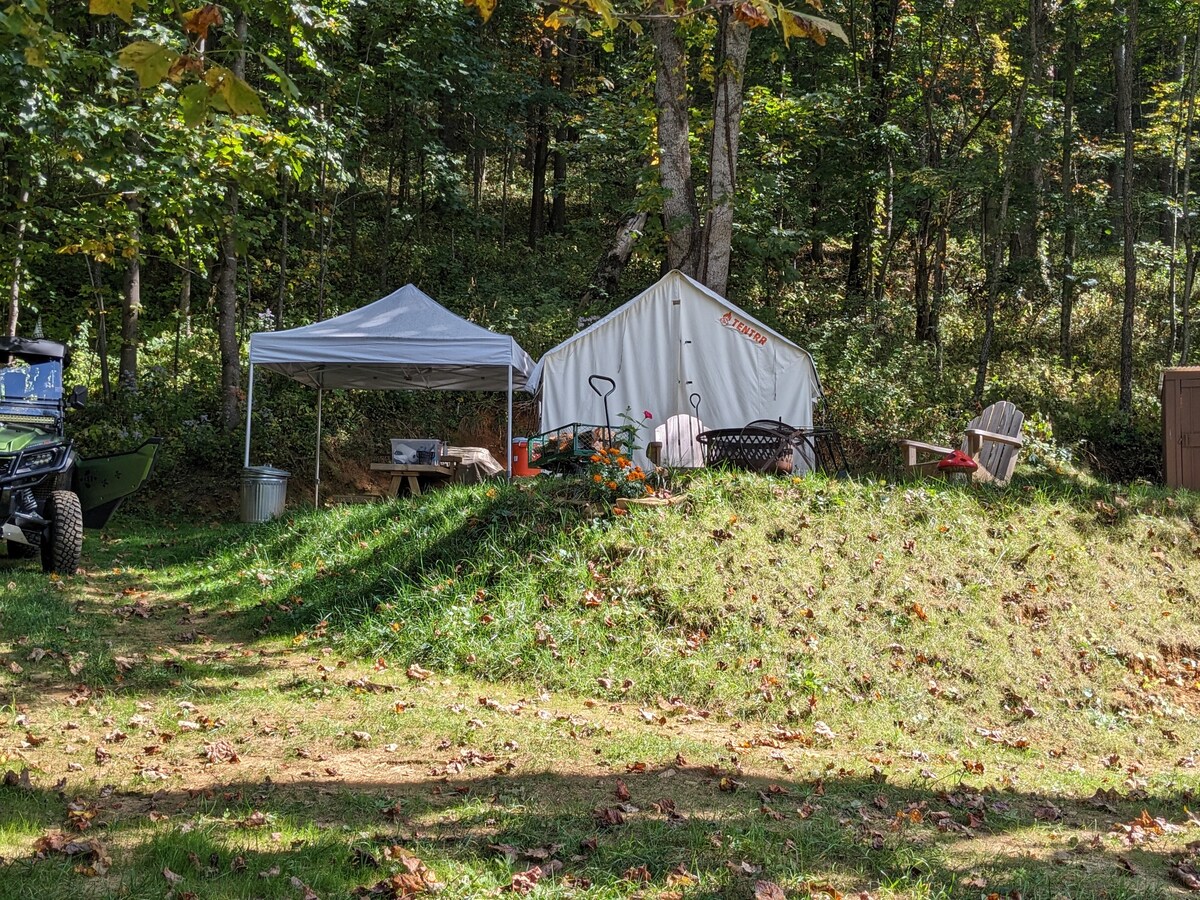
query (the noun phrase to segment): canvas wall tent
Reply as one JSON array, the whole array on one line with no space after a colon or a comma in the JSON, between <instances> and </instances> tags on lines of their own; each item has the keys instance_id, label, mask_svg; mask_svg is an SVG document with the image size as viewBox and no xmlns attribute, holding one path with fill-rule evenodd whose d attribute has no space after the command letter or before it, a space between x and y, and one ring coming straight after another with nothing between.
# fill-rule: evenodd
<instances>
[{"instance_id":1,"label":"canvas wall tent","mask_svg":"<svg viewBox=\"0 0 1200 900\"><path fill-rule=\"evenodd\" d=\"M321 402L325 389L506 391L508 399L508 442L511 446L512 398L514 389L523 389L534 366L531 359L512 337L490 331L450 312L410 283L387 296L364 307L310 325L283 331L251 334L249 386L244 462L249 467L255 368L277 372L318 390L317 460L315 497L319 502Z\"/></svg>"},{"instance_id":2,"label":"canvas wall tent","mask_svg":"<svg viewBox=\"0 0 1200 900\"><path fill-rule=\"evenodd\" d=\"M603 400L588 387L589 375L607 375L617 383L608 403L614 419L628 408L636 421L647 411L655 418L642 424L637 442L643 447L656 438L651 429L658 428L661 441L665 420L694 413L689 397L699 395L699 417L705 429L741 427L756 419L780 419L794 426L811 426L814 406L823 395L812 357L804 350L693 279L673 270L651 287L605 317L547 352L539 361L528 381L528 390L540 394L543 431L574 422L604 423ZM695 456L693 447L682 454L683 463Z\"/></svg>"}]
</instances>

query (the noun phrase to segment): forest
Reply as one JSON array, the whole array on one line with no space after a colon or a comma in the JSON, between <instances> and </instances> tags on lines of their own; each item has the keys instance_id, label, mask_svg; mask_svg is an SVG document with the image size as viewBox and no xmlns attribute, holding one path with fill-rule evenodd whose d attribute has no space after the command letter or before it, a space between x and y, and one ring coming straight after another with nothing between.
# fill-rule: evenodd
<instances>
[{"instance_id":1,"label":"forest","mask_svg":"<svg viewBox=\"0 0 1200 900\"><path fill-rule=\"evenodd\" d=\"M276 0L185 9L173 0L15 0L0 11L3 188L0 192L0 260L9 334L41 334L73 345L72 379L90 386L92 402L75 420L82 446L105 450L146 434L165 435L165 471L231 473L237 465L245 399L244 347L250 332L303 325L363 305L410 281L462 316L515 336L535 357L674 267L694 276L814 353L828 397L824 415L841 429L856 470L896 471L896 438L947 435L992 399L1013 400L1030 414L1029 447L1050 462L1084 461L1109 479L1161 478L1160 370L1196 359L1197 233L1196 91L1200 53L1200 5L1192 0L828 0L786 7L761 0L501 0ZM387 422L499 447L503 412L494 397L358 393L329 398L333 468L378 449L356 436ZM254 441L274 462L303 472L310 465L313 400L301 387L264 378ZM536 426L531 402L524 402L522 427Z\"/></svg>"}]
</instances>

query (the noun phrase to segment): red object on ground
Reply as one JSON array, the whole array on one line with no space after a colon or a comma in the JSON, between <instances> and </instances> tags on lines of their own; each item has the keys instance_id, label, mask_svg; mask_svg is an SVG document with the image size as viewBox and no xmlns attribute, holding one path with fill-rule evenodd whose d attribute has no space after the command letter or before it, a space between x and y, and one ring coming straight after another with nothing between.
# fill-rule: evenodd
<instances>
[{"instance_id":1,"label":"red object on ground","mask_svg":"<svg viewBox=\"0 0 1200 900\"><path fill-rule=\"evenodd\" d=\"M938 463L937 468L940 472L963 473L969 473L978 470L978 465L972 458L962 451L955 449Z\"/></svg>"},{"instance_id":2,"label":"red object on ground","mask_svg":"<svg viewBox=\"0 0 1200 900\"><path fill-rule=\"evenodd\" d=\"M528 438L513 438L510 450L511 467L513 476L520 477L531 477L540 474L541 469L530 467L528 453Z\"/></svg>"}]
</instances>

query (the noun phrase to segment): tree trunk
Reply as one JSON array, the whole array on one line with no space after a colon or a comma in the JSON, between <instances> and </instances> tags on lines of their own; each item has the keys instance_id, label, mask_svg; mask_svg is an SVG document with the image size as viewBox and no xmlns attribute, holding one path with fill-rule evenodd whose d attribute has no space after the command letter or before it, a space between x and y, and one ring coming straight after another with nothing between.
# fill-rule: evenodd
<instances>
[{"instance_id":1,"label":"tree trunk","mask_svg":"<svg viewBox=\"0 0 1200 900\"><path fill-rule=\"evenodd\" d=\"M132 253L127 260L123 289L121 343L119 362L118 384L121 390L136 391L138 380L137 368L138 360L139 320L141 308L140 287L140 232L141 214L140 201L136 193L128 193L124 199L132 217L130 236Z\"/></svg>"},{"instance_id":2,"label":"tree trunk","mask_svg":"<svg viewBox=\"0 0 1200 900\"><path fill-rule=\"evenodd\" d=\"M713 129L710 150L707 202L709 206L704 227L699 280L719 295L727 294L735 206L737 158L743 103L744 73L750 38L750 28L726 7L719 12L714 97Z\"/></svg>"},{"instance_id":3,"label":"tree trunk","mask_svg":"<svg viewBox=\"0 0 1200 900\"><path fill-rule=\"evenodd\" d=\"M218 340L221 364L221 422L225 431L233 431L240 424L240 350L237 333L237 292L238 256L236 235L239 200L237 184L232 182L226 187L224 217L219 241L222 261L217 287L218 315ZM244 11L237 10L234 31L237 44L234 55L233 68L235 75L244 78L246 53L247 20Z\"/></svg>"},{"instance_id":4,"label":"tree trunk","mask_svg":"<svg viewBox=\"0 0 1200 900\"><path fill-rule=\"evenodd\" d=\"M942 347L940 327L940 314L946 290L946 276L949 222L951 214L951 200L947 197L937 218L932 269L933 286L928 327L927 331L934 345L937 369L937 373L940 379L942 368Z\"/></svg>"},{"instance_id":5,"label":"tree trunk","mask_svg":"<svg viewBox=\"0 0 1200 900\"><path fill-rule=\"evenodd\" d=\"M1162 239L1167 242L1169 250L1167 289L1168 335L1166 341L1165 364L1169 366L1175 357L1178 334L1178 299L1177 295L1179 226L1177 212L1179 201L1179 155L1183 137L1183 122L1175 126L1172 138L1171 151L1163 186L1166 200L1161 225ZM1175 79L1179 84L1179 106L1185 106L1187 87L1184 77L1186 70L1186 52L1187 36L1182 34L1178 36L1178 60Z\"/></svg>"},{"instance_id":6,"label":"tree trunk","mask_svg":"<svg viewBox=\"0 0 1200 900\"><path fill-rule=\"evenodd\" d=\"M280 220L280 244L279 281L277 289L275 316L275 326L276 330L284 329L284 317L288 270L289 238L289 225L288 204L289 180L287 174L282 174L282 202L279 210ZM356 258L355 252L351 251L351 259Z\"/></svg>"},{"instance_id":7,"label":"tree trunk","mask_svg":"<svg viewBox=\"0 0 1200 900\"><path fill-rule=\"evenodd\" d=\"M1063 131L1061 145L1061 189L1064 216L1062 251L1063 260L1060 293L1060 322L1059 349L1063 365L1071 366L1072 361L1072 322L1075 285L1074 267L1076 227L1073 196L1075 183L1073 165L1075 72L1078 49L1078 37L1075 13L1071 10L1066 26L1064 70L1065 74L1063 109Z\"/></svg>"},{"instance_id":8,"label":"tree trunk","mask_svg":"<svg viewBox=\"0 0 1200 900\"><path fill-rule=\"evenodd\" d=\"M507 240L507 227L509 200L509 187L511 175L511 168L512 152L508 134L506 131L502 172L501 215L499 243L502 248L506 246Z\"/></svg>"},{"instance_id":9,"label":"tree trunk","mask_svg":"<svg viewBox=\"0 0 1200 900\"><path fill-rule=\"evenodd\" d=\"M919 203L918 222L914 243L914 281L915 337L916 341L927 341L932 339L930 332L931 313L930 290L930 251L933 239L933 199L924 196Z\"/></svg>"},{"instance_id":10,"label":"tree trunk","mask_svg":"<svg viewBox=\"0 0 1200 900\"><path fill-rule=\"evenodd\" d=\"M617 296L620 277L631 256L637 240L644 228L648 217L646 212L639 212L630 216L622 225L612 246L598 264L590 284L581 298L579 306L580 310L587 310L594 303L608 300Z\"/></svg>"},{"instance_id":11,"label":"tree trunk","mask_svg":"<svg viewBox=\"0 0 1200 900\"><path fill-rule=\"evenodd\" d=\"M545 211L547 166L549 155L549 137L548 110L545 102L540 102L534 108L533 141L531 149L531 191L530 214L528 229L528 243L531 248L536 248L538 241L545 231L546 219ZM549 88L549 41L543 43L541 52L543 73L543 92Z\"/></svg>"},{"instance_id":12,"label":"tree trunk","mask_svg":"<svg viewBox=\"0 0 1200 900\"><path fill-rule=\"evenodd\" d=\"M890 101L888 82L892 69L893 45L900 0L871 0L871 53L868 104L868 140L872 143L865 150L867 168L862 174L862 192L857 202L857 219L849 256L847 272L847 294L859 297L871 297L875 236L878 226L878 188L876 180L880 172L890 167L890 152L882 141L881 128L888 122Z\"/></svg>"},{"instance_id":13,"label":"tree trunk","mask_svg":"<svg viewBox=\"0 0 1200 900\"><path fill-rule=\"evenodd\" d=\"M552 203L549 224L549 232L559 234L565 231L567 220L566 212L567 200L567 147L577 140L577 130L567 122L563 122L556 130L552 165L553 173ZM574 89L576 60L579 42L574 32L567 39L566 59L560 65L559 88L569 97Z\"/></svg>"},{"instance_id":14,"label":"tree trunk","mask_svg":"<svg viewBox=\"0 0 1200 900\"><path fill-rule=\"evenodd\" d=\"M381 226L381 266L380 275L382 292L389 292L390 282L389 264L391 259L391 225L393 205L393 196L397 171L397 164L394 143L394 120L389 128L387 178L384 196L383 213L383 220ZM403 190L403 179L401 179L401 190ZM389 116L393 115L389 109Z\"/></svg>"},{"instance_id":15,"label":"tree trunk","mask_svg":"<svg viewBox=\"0 0 1200 900\"><path fill-rule=\"evenodd\" d=\"M984 332L981 344L974 394L975 403L982 403L985 389L995 331L995 313L998 297L1006 242L1005 238L1009 225L1009 208L1014 179L1017 153L1020 144L1024 114L1030 83L1030 74L1027 68L1012 114L1010 136L1004 158L1004 166L1000 197L994 231L991 237L991 256L987 276L987 289L984 313ZM1031 0L1031 7L1035 7L1039 0Z\"/></svg>"},{"instance_id":16,"label":"tree trunk","mask_svg":"<svg viewBox=\"0 0 1200 900\"><path fill-rule=\"evenodd\" d=\"M1133 204L1134 176L1133 81L1134 71L1133 62L1136 46L1137 0L1128 0L1125 11L1124 32L1117 69L1118 116L1124 144L1121 213L1123 244L1124 283L1120 346L1119 409L1126 414L1132 413L1133 395L1133 345L1137 284L1136 233Z\"/></svg>"},{"instance_id":17,"label":"tree trunk","mask_svg":"<svg viewBox=\"0 0 1200 900\"><path fill-rule=\"evenodd\" d=\"M1041 117L1035 114L1028 122L1022 123L1023 145L1019 153L1020 169L1014 183L1015 191L1009 206L1016 207L1010 239L1009 267L1019 282L1025 284L1040 296L1047 296L1051 289L1049 263L1042 240L1042 197L1044 190L1044 158L1040 149ZM1047 25L1044 0L1033 0L1029 5L1029 20L1027 24L1027 70L1030 80L1030 90L1040 96L1045 66L1043 56L1045 42L1041 40L1041 32Z\"/></svg>"},{"instance_id":18,"label":"tree trunk","mask_svg":"<svg viewBox=\"0 0 1200 900\"><path fill-rule=\"evenodd\" d=\"M532 155L532 175L530 213L528 228L528 245L535 249L544 229L545 219L545 200L549 134L544 107L540 107L537 113L534 128L534 143Z\"/></svg>"},{"instance_id":19,"label":"tree trunk","mask_svg":"<svg viewBox=\"0 0 1200 900\"><path fill-rule=\"evenodd\" d=\"M28 187L22 186L19 190L18 203L19 209L15 235L12 279L10 283L8 319L7 324L7 333L9 337L15 337L19 328L21 283L24 259L24 242L27 224L26 210L30 194Z\"/></svg>"},{"instance_id":20,"label":"tree trunk","mask_svg":"<svg viewBox=\"0 0 1200 900\"><path fill-rule=\"evenodd\" d=\"M1184 249L1185 268L1181 301L1180 342L1180 366L1187 365L1190 353L1191 333L1191 299L1195 281L1197 257L1193 247L1193 232L1190 219L1190 173L1192 161L1192 143L1194 134L1195 110L1198 77L1200 73L1200 26L1198 26L1188 84L1188 100L1185 120L1181 194L1181 237Z\"/></svg>"},{"instance_id":21,"label":"tree trunk","mask_svg":"<svg viewBox=\"0 0 1200 900\"><path fill-rule=\"evenodd\" d=\"M689 143L689 100L686 70L686 53L682 36L674 21L666 18L656 18L650 21L650 31L655 49L656 76L655 91L659 160L659 180L664 193L663 217L667 238L666 269L678 269L691 276L696 276L700 257L699 222Z\"/></svg>"},{"instance_id":22,"label":"tree trunk","mask_svg":"<svg viewBox=\"0 0 1200 900\"><path fill-rule=\"evenodd\" d=\"M112 392L109 368L106 312L104 302L104 292L97 283L92 266L90 256L87 261L90 282L97 301L97 353L100 365L101 386L103 399L107 400L111 398Z\"/></svg>"}]
</instances>

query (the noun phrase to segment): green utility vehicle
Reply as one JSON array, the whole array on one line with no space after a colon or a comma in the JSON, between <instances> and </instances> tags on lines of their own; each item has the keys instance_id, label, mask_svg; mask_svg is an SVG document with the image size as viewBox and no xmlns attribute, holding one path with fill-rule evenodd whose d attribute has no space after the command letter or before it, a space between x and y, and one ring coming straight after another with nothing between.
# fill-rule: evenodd
<instances>
[{"instance_id":1,"label":"green utility vehicle","mask_svg":"<svg viewBox=\"0 0 1200 900\"><path fill-rule=\"evenodd\" d=\"M40 557L45 573L73 574L80 564L84 528L103 528L124 498L138 489L150 475L160 439L151 439L133 452L87 459L79 458L65 434L66 409L83 407L87 389L78 386L67 396L62 386L67 347L51 340L0 337L0 537L6 542L10 557Z\"/></svg>"}]
</instances>

